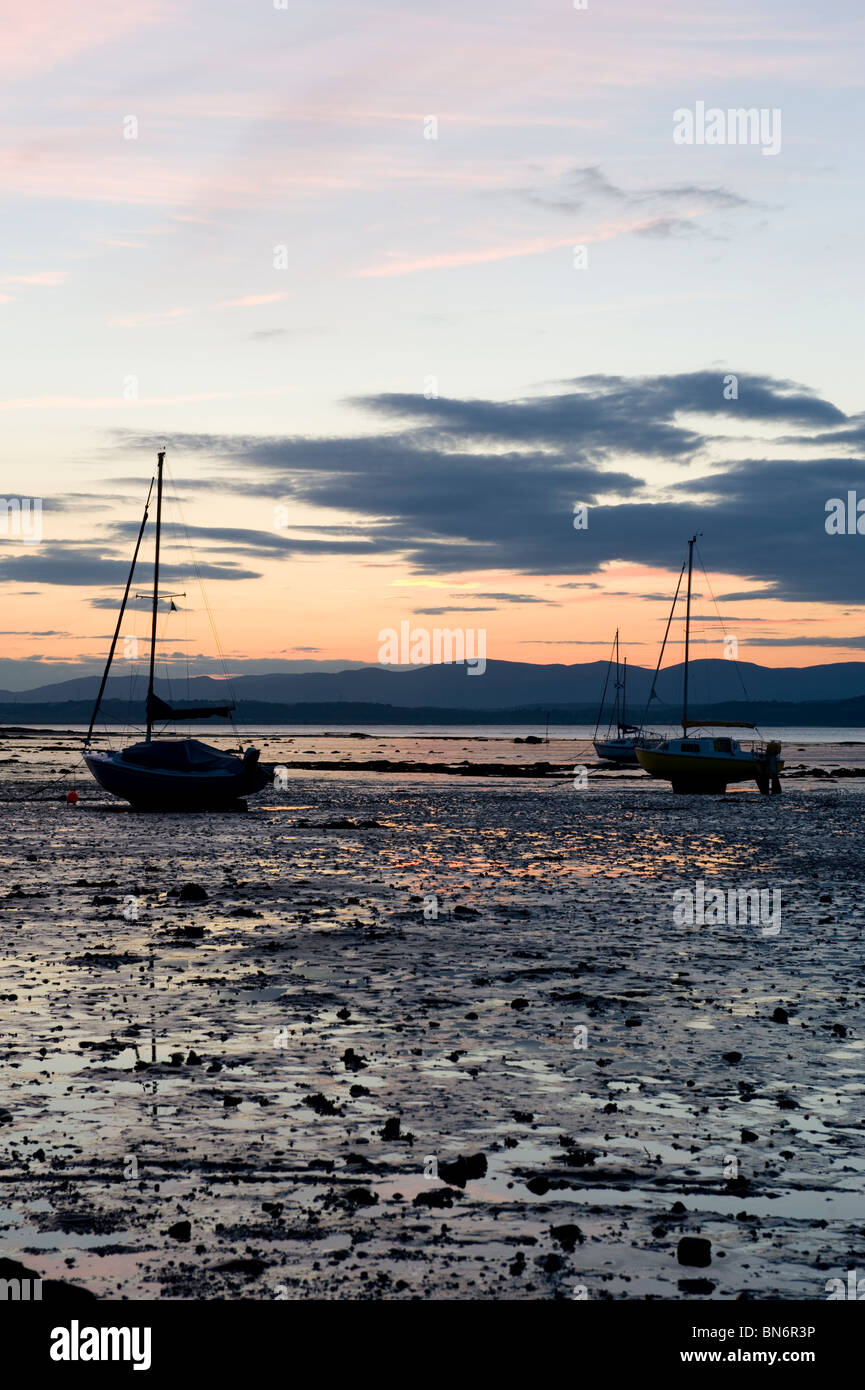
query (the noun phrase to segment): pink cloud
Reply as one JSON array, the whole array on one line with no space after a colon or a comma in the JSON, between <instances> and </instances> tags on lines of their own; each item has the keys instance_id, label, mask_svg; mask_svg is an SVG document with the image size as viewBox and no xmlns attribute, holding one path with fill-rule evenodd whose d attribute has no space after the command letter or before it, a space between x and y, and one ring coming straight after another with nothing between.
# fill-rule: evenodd
<instances>
[{"instance_id":1,"label":"pink cloud","mask_svg":"<svg viewBox=\"0 0 865 1390\"><path fill-rule=\"evenodd\" d=\"M151 311L115 318L109 321L112 325L136 327L152 323L166 322L184 317L194 311L186 308L177 307L172 309Z\"/></svg>"},{"instance_id":2,"label":"pink cloud","mask_svg":"<svg viewBox=\"0 0 865 1390\"><path fill-rule=\"evenodd\" d=\"M66 278L66 273L62 271L43 271L26 274L12 274L0 276L0 284L11 284L45 286L56 286L62 284Z\"/></svg>"},{"instance_id":3,"label":"pink cloud","mask_svg":"<svg viewBox=\"0 0 865 1390\"><path fill-rule=\"evenodd\" d=\"M592 232L581 234L576 231L567 236L549 237L536 237L517 242L502 243L476 249L437 253L409 259L394 258L380 265L354 271L354 278L386 278L431 270L456 268L542 254L567 247L599 243L630 234L648 231L665 223L668 219L661 216L644 219L607 224ZM676 211L677 219L690 220L699 214Z\"/></svg>"},{"instance_id":4,"label":"pink cloud","mask_svg":"<svg viewBox=\"0 0 865 1390\"><path fill-rule=\"evenodd\" d=\"M275 160L269 152L246 152L232 164L219 163L211 170L196 157L194 147L166 149L161 139L156 153L133 141L123 142L119 124L59 128L48 141L40 127L17 128L18 144L0 147L0 193L12 196L155 206L176 222L212 222L215 210L273 206L288 197L381 189L404 186L504 190L526 174L522 163L500 158L482 169L470 154L442 162L418 157L414 148L305 148L294 151L291 161ZM426 152L420 135L417 144Z\"/></svg>"},{"instance_id":5,"label":"pink cloud","mask_svg":"<svg viewBox=\"0 0 865 1390\"><path fill-rule=\"evenodd\" d=\"M132 3L119 3L115 0L78 0L74 5L65 0L29 0L25 5L16 0L0 0L0 26L4 40L0 48L0 71L7 80L20 79L50 70L90 49L111 44L139 29L165 20L171 12L163 0L136 0Z\"/></svg>"},{"instance_id":6,"label":"pink cloud","mask_svg":"<svg viewBox=\"0 0 865 1390\"><path fill-rule=\"evenodd\" d=\"M162 310L157 310L115 318L109 321L114 325L135 327L151 323L167 322L185 317L192 314L207 312L212 309L226 309L264 305L289 299L288 292L279 292L252 294L226 301L221 301L212 306L204 305L196 308L178 307Z\"/></svg>"},{"instance_id":7,"label":"pink cloud","mask_svg":"<svg viewBox=\"0 0 865 1390\"><path fill-rule=\"evenodd\" d=\"M215 307L222 308L252 307L286 300L290 296L285 292L272 292L260 294L252 294L232 300L219 302Z\"/></svg>"}]
</instances>

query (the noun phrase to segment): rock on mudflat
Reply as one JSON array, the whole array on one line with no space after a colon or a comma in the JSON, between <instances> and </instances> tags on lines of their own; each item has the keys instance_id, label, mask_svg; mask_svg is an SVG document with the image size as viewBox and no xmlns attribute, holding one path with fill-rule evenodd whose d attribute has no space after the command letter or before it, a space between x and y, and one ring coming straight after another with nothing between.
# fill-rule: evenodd
<instances>
[{"instance_id":1,"label":"rock on mudflat","mask_svg":"<svg viewBox=\"0 0 865 1390\"><path fill-rule=\"evenodd\" d=\"M699 1296L708 1296L715 1290L715 1284L713 1281L704 1279L682 1279L678 1281L678 1287L680 1291L689 1294Z\"/></svg>"},{"instance_id":2,"label":"rock on mudflat","mask_svg":"<svg viewBox=\"0 0 865 1390\"><path fill-rule=\"evenodd\" d=\"M453 1204L454 1193L451 1188L445 1187L426 1192L420 1192L413 1199L413 1206L426 1206L438 1208L450 1208Z\"/></svg>"},{"instance_id":3,"label":"rock on mudflat","mask_svg":"<svg viewBox=\"0 0 865 1390\"><path fill-rule=\"evenodd\" d=\"M343 1114L342 1109L332 1100L328 1098L321 1093L316 1093L303 1097L303 1103L313 1109L315 1113L321 1116Z\"/></svg>"},{"instance_id":4,"label":"rock on mudflat","mask_svg":"<svg viewBox=\"0 0 865 1390\"><path fill-rule=\"evenodd\" d=\"M215 1272L226 1273L236 1273L255 1278L259 1276L267 1267L264 1261L255 1257L246 1258L239 1257L224 1262L213 1267Z\"/></svg>"},{"instance_id":5,"label":"rock on mudflat","mask_svg":"<svg viewBox=\"0 0 865 1390\"><path fill-rule=\"evenodd\" d=\"M551 1235L562 1247L567 1252L572 1252L577 1243L583 1244L585 1236L579 1227L573 1223L550 1227Z\"/></svg>"},{"instance_id":6,"label":"rock on mudflat","mask_svg":"<svg viewBox=\"0 0 865 1390\"><path fill-rule=\"evenodd\" d=\"M366 1188L358 1187L347 1190L344 1195L347 1202L353 1206L372 1206L378 1203L378 1195Z\"/></svg>"},{"instance_id":7,"label":"rock on mudflat","mask_svg":"<svg viewBox=\"0 0 865 1390\"><path fill-rule=\"evenodd\" d=\"M178 895L181 902L194 902L205 901L208 896L206 891L201 885L192 882L183 884Z\"/></svg>"},{"instance_id":8,"label":"rock on mudflat","mask_svg":"<svg viewBox=\"0 0 865 1390\"><path fill-rule=\"evenodd\" d=\"M677 1248L677 1260L679 1264L695 1267L705 1267L711 1264L711 1245L709 1240L701 1237L682 1237L679 1241Z\"/></svg>"},{"instance_id":9,"label":"rock on mudflat","mask_svg":"<svg viewBox=\"0 0 865 1390\"><path fill-rule=\"evenodd\" d=\"M450 1185L464 1188L468 1180L485 1177L487 1170L487 1160L483 1152L468 1156L460 1156L452 1161L441 1161L438 1166L438 1175L442 1180Z\"/></svg>"}]
</instances>

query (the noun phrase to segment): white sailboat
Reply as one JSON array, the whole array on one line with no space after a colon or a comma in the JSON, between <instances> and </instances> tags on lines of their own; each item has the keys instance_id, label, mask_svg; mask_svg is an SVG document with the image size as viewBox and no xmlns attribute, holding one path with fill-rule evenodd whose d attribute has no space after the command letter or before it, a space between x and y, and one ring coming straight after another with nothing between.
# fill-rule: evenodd
<instances>
[{"instance_id":1,"label":"white sailboat","mask_svg":"<svg viewBox=\"0 0 865 1390\"><path fill-rule=\"evenodd\" d=\"M619 633L618 628L615 634L593 739L593 743L596 753L601 759L622 765L637 766L636 743L640 728L627 722L627 657L622 661L620 680ZM599 733L604 712L610 675L615 667L613 703L605 735Z\"/></svg>"}]
</instances>

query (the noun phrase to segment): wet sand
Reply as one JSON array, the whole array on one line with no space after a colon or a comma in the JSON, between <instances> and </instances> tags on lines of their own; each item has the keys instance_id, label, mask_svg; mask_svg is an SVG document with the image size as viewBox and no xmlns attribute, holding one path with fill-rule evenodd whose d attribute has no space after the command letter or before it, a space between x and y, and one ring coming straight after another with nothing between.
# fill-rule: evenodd
<instances>
[{"instance_id":1,"label":"wet sand","mask_svg":"<svg viewBox=\"0 0 865 1390\"><path fill-rule=\"evenodd\" d=\"M585 791L569 779L299 770L240 815L139 815L107 801L75 769L69 740L4 742L3 818L0 1153L2 1253L40 1274L109 1298L571 1298L579 1285L590 1298L825 1298L825 1282L861 1262L863 1191L862 871L865 788L856 779L788 778L780 799L742 790L723 799L678 797L639 774L592 775ZM780 928L674 925L673 891L711 885L781 890ZM573 746L479 748L461 739L456 761L573 763ZM299 758L370 757L369 742L298 735ZM377 740L375 757L430 762L431 740ZM803 767L858 766L859 748L804 750ZM710 1264L684 1266L676 1257L683 1236L708 1240ZM282 739L266 741L262 756L287 763ZM58 800L73 782L84 798L75 810Z\"/></svg>"},{"instance_id":2,"label":"wet sand","mask_svg":"<svg viewBox=\"0 0 865 1390\"><path fill-rule=\"evenodd\" d=\"M501 776L572 779L576 766L585 766L593 777L604 780L626 778L644 787L652 783L638 768L623 768L598 760L591 740L583 738L542 738L532 734L510 738L476 734L431 733L426 735L370 734L357 730L270 733L240 732L240 743L234 734L209 729L193 733L230 752L252 743L261 750L262 761L297 771L348 771L433 776ZM92 797L92 780L81 757L82 731L53 732L0 726L0 797L5 782L45 783L46 793L54 790L55 779ZM816 781L865 777L865 742L853 739L835 743L784 742L785 779ZM96 747L121 745L130 739L120 732L110 741L103 736Z\"/></svg>"}]
</instances>

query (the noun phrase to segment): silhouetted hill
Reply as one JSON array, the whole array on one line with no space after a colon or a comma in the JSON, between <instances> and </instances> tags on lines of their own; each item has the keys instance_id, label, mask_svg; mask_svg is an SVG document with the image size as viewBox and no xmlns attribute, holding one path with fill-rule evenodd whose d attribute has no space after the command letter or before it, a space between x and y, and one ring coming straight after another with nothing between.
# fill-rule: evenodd
<instances>
[{"instance_id":1,"label":"silhouetted hill","mask_svg":"<svg viewBox=\"0 0 865 1390\"><path fill-rule=\"evenodd\" d=\"M315 726L322 729L334 726L393 725L476 725L516 724L541 728L548 714L553 724L593 725L597 711L594 703L555 708L545 704L483 710L432 706L396 706L372 702L323 702L275 703L251 700L239 702L234 723L249 726L276 724ZM767 727L801 726L865 728L865 695L842 701L776 702L769 701L737 702L691 706L691 718L709 724L716 720L738 720ZM89 723L92 701L66 701L53 702L37 701L29 704L0 702L0 725L77 725ZM143 727L142 704L111 700L104 702L97 728L110 724ZM679 707L653 705L653 713L646 726L662 728L677 723ZM205 739L207 728L227 727L229 720L196 721L194 732Z\"/></svg>"},{"instance_id":2,"label":"silhouetted hill","mask_svg":"<svg viewBox=\"0 0 865 1390\"><path fill-rule=\"evenodd\" d=\"M269 706L326 705L378 705L412 710L416 719L426 710L495 713L529 706L559 712L589 706L594 720L607 672L606 662L540 665L490 660L483 674L469 675L464 666L449 665L409 668L367 667L347 670L232 677L231 687L237 700L247 707L263 702ZM799 668L773 668L718 659L704 659L691 662L691 701L714 706L747 700L790 703L842 701L865 695L865 662L837 663ZM20 710L65 702L86 702L95 699L99 678L84 677L19 692L0 691L0 704ZM157 691L165 699L218 702L227 699L224 681L202 676L157 683ZM132 680L120 661L106 691L107 699L144 702L145 678L142 670ZM630 716L640 718L650 688L652 671L629 666L627 691ZM662 703L675 707L681 699L682 666L666 667L658 677L657 690Z\"/></svg>"}]
</instances>

